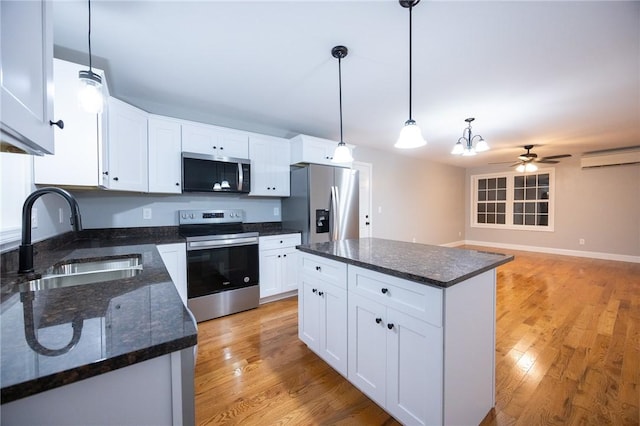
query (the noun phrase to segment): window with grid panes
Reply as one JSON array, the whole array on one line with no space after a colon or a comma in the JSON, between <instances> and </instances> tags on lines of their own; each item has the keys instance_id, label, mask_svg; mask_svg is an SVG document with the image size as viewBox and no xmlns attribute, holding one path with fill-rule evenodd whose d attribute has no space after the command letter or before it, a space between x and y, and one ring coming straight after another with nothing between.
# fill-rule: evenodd
<instances>
[{"instance_id":1,"label":"window with grid panes","mask_svg":"<svg viewBox=\"0 0 640 426\"><path fill-rule=\"evenodd\" d=\"M470 176L472 180L472 212L471 225L475 227L553 231L553 199L554 169L550 169L526 174L514 172Z\"/></svg>"}]
</instances>

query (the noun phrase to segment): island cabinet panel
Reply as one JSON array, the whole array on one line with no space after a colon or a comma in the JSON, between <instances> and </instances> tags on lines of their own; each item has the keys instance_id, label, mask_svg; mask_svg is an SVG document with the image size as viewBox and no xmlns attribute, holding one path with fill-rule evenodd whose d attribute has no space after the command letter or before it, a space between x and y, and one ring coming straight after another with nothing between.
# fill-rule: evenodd
<instances>
[{"instance_id":1,"label":"island cabinet panel","mask_svg":"<svg viewBox=\"0 0 640 426\"><path fill-rule=\"evenodd\" d=\"M342 375L347 376L347 295L346 288L347 272L346 265L316 256L300 253L299 260L300 267L298 296L299 304L299 338L312 350ZM326 275L322 272L331 272ZM315 266L321 267L319 271ZM329 265L336 268L328 268Z\"/></svg>"},{"instance_id":2,"label":"island cabinet panel","mask_svg":"<svg viewBox=\"0 0 640 426\"><path fill-rule=\"evenodd\" d=\"M422 425L442 424L443 348L443 328L399 311L385 304L351 291L354 274L350 264L349 268L348 339L348 377L350 381L397 419L405 424Z\"/></svg>"},{"instance_id":3,"label":"island cabinet panel","mask_svg":"<svg viewBox=\"0 0 640 426\"><path fill-rule=\"evenodd\" d=\"M495 404L495 309L496 285L495 268L446 289L445 296L445 356L444 360L445 372L444 378L445 382L444 394L445 404L445 424L478 424Z\"/></svg>"}]
</instances>

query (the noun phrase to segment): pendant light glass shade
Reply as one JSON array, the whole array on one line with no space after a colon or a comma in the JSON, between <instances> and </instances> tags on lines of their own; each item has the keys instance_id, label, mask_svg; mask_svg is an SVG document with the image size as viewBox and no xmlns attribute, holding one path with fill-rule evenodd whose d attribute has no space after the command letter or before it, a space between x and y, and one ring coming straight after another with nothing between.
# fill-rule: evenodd
<instances>
[{"instance_id":1,"label":"pendant light glass shade","mask_svg":"<svg viewBox=\"0 0 640 426\"><path fill-rule=\"evenodd\" d=\"M354 161L351 151L344 142L340 142L336 148L333 155L331 162L336 163L349 163Z\"/></svg>"},{"instance_id":2,"label":"pendant light glass shade","mask_svg":"<svg viewBox=\"0 0 640 426\"><path fill-rule=\"evenodd\" d=\"M81 87L78 94L78 101L81 108L88 112L97 114L103 112L104 100L102 85L102 81L101 76L92 71L91 33L91 0L88 0L88 42L89 64L89 70L84 70L79 72L79 79L81 83Z\"/></svg>"},{"instance_id":3,"label":"pendant light glass shade","mask_svg":"<svg viewBox=\"0 0 640 426\"><path fill-rule=\"evenodd\" d=\"M102 82L100 76L90 70L79 71L80 88L78 94L78 102L83 109L88 112L97 114L103 112L104 100L102 89Z\"/></svg>"},{"instance_id":4,"label":"pendant light glass shade","mask_svg":"<svg viewBox=\"0 0 640 426\"><path fill-rule=\"evenodd\" d=\"M408 149L420 147L426 145L426 142L422 135L421 130L414 120L407 120L405 124L400 133L399 137L396 142L394 146L401 149Z\"/></svg>"}]
</instances>

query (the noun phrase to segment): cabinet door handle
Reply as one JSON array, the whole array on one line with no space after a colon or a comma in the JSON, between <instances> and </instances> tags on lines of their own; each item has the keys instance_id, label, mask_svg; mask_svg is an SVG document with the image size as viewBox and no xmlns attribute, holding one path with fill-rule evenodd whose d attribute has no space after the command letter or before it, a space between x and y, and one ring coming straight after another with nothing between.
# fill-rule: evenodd
<instances>
[{"instance_id":1,"label":"cabinet door handle","mask_svg":"<svg viewBox=\"0 0 640 426\"><path fill-rule=\"evenodd\" d=\"M284 254L283 257L286 257L288 255Z\"/></svg>"},{"instance_id":2,"label":"cabinet door handle","mask_svg":"<svg viewBox=\"0 0 640 426\"><path fill-rule=\"evenodd\" d=\"M55 122L54 122L51 120L49 120L50 127L51 126L55 125L57 126L61 129L64 129L64 124L63 120L59 120Z\"/></svg>"},{"instance_id":3,"label":"cabinet door handle","mask_svg":"<svg viewBox=\"0 0 640 426\"><path fill-rule=\"evenodd\" d=\"M387 294L388 293L388 289L386 288L382 288L381 291L383 294Z\"/></svg>"},{"instance_id":4,"label":"cabinet door handle","mask_svg":"<svg viewBox=\"0 0 640 426\"><path fill-rule=\"evenodd\" d=\"M393 323L389 323L388 325L387 323L387 327L390 331L391 330L394 328L394 324Z\"/></svg>"},{"instance_id":5,"label":"cabinet door handle","mask_svg":"<svg viewBox=\"0 0 640 426\"><path fill-rule=\"evenodd\" d=\"M222 150L225 148L221 146L219 149Z\"/></svg>"},{"instance_id":6,"label":"cabinet door handle","mask_svg":"<svg viewBox=\"0 0 640 426\"><path fill-rule=\"evenodd\" d=\"M382 318L376 318L375 321L378 325L379 324L382 322Z\"/></svg>"},{"instance_id":7,"label":"cabinet door handle","mask_svg":"<svg viewBox=\"0 0 640 426\"><path fill-rule=\"evenodd\" d=\"M319 266L317 266L315 267L316 271L320 271L319 272L321 271L321 267Z\"/></svg>"},{"instance_id":8,"label":"cabinet door handle","mask_svg":"<svg viewBox=\"0 0 640 426\"><path fill-rule=\"evenodd\" d=\"M313 288L315 289L312 289L312 291L313 293L317 293L317 289Z\"/></svg>"},{"instance_id":9,"label":"cabinet door handle","mask_svg":"<svg viewBox=\"0 0 640 426\"><path fill-rule=\"evenodd\" d=\"M120 179L118 177L114 177L113 179L114 181L118 181Z\"/></svg>"},{"instance_id":10,"label":"cabinet door handle","mask_svg":"<svg viewBox=\"0 0 640 426\"><path fill-rule=\"evenodd\" d=\"M211 147L215 150L216 148L217 150L217 146L216 146Z\"/></svg>"},{"instance_id":11,"label":"cabinet door handle","mask_svg":"<svg viewBox=\"0 0 640 426\"><path fill-rule=\"evenodd\" d=\"M180 183L178 182L175 183L176 186L180 186Z\"/></svg>"},{"instance_id":12,"label":"cabinet door handle","mask_svg":"<svg viewBox=\"0 0 640 426\"><path fill-rule=\"evenodd\" d=\"M282 255L278 255L278 258L282 257L280 256Z\"/></svg>"},{"instance_id":13,"label":"cabinet door handle","mask_svg":"<svg viewBox=\"0 0 640 426\"><path fill-rule=\"evenodd\" d=\"M323 296L324 292L320 291L318 293L319 296Z\"/></svg>"},{"instance_id":14,"label":"cabinet door handle","mask_svg":"<svg viewBox=\"0 0 640 426\"><path fill-rule=\"evenodd\" d=\"M365 222L365 225L370 225L370 222Z\"/></svg>"},{"instance_id":15,"label":"cabinet door handle","mask_svg":"<svg viewBox=\"0 0 640 426\"><path fill-rule=\"evenodd\" d=\"M110 175L109 174L109 172L108 171L104 171L102 174L106 176Z\"/></svg>"}]
</instances>

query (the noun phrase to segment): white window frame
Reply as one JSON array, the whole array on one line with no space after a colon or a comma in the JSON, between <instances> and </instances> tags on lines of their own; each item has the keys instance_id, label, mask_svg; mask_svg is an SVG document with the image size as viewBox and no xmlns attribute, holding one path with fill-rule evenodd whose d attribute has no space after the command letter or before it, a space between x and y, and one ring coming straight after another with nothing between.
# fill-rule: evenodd
<instances>
[{"instance_id":1,"label":"white window frame","mask_svg":"<svg viewBox=\"0 0 640 426\"><path fill-rule=\"evenodd\" d=\"M474 228L505 229L512 230L554 232L555 220L555 168L542 168L533 173L507 172L471 175L470 188L470 226ZM513 223L513 219L514 195L514 182L516 176L525 176L538 175L541 174L549 174L549 189L550 195L548 201L548 226L536 225L517 225ZM491 223L477 223L477 207L478 179L497 178L500 177L507 177L507 193L505 214L506 216L506 224Z\"/></svg>"}]
</instances>

